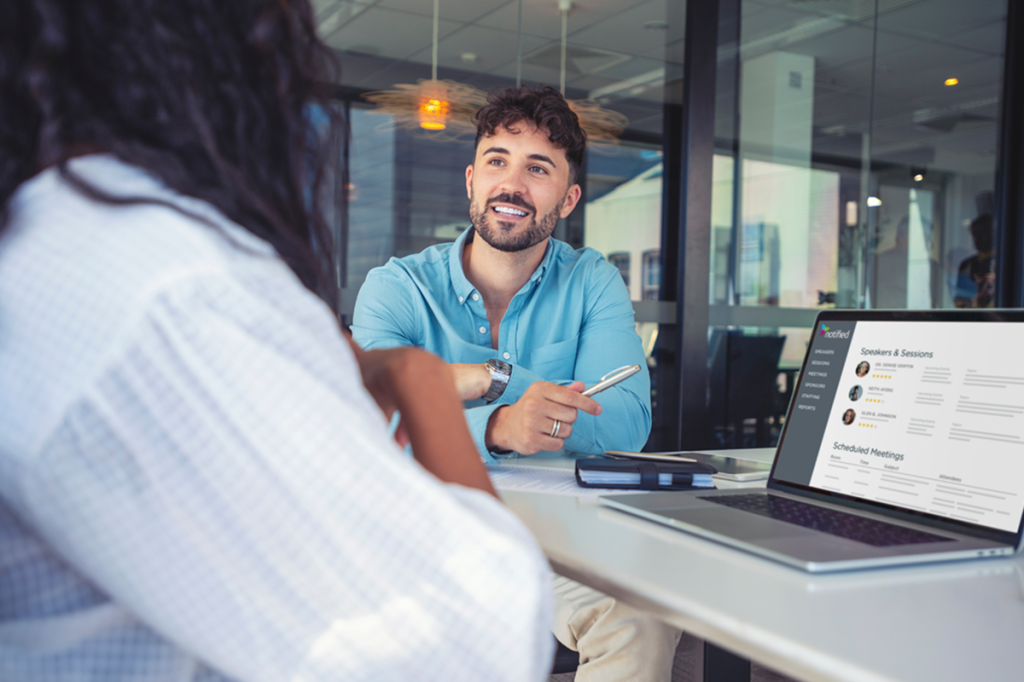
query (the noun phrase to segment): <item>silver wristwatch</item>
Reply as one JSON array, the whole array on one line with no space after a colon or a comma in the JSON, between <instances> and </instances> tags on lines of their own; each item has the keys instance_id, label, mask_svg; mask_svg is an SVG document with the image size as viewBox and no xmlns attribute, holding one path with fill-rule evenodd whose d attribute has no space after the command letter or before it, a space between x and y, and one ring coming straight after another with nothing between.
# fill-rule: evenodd
<instances>
[{"instance_id":1,"label":"silver wristwatch","mask_svg":"<svg viewBox=\"0 0 1024 682\"><path fill-rule=\"evenodd\" d=\"M491 378L491 383L489 388L484 397L484 400L489 403L499 398L505 390L508 384L512 370L512 365L501 360L495 359L490 359L484 365Z\"/></svg>"}]
</instances>

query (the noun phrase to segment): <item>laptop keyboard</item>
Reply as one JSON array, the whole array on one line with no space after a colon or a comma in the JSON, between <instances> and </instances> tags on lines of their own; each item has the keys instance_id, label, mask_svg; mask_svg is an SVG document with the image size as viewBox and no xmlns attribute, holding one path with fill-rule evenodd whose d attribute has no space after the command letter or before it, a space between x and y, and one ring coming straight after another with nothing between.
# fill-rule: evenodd
<instances>
[{"instance_id":1,"label":"laptop keyboard","mask_svg":"<svg viewBox=\"0 0 1024 682\"><path fill-rule=\"evenodd\" d=\"M706 501L738 509L878 547L949 541L945 538L908 528L789 499L762 494L743 495L715 497L701 496Z\"/></svg>"}]
</instances>

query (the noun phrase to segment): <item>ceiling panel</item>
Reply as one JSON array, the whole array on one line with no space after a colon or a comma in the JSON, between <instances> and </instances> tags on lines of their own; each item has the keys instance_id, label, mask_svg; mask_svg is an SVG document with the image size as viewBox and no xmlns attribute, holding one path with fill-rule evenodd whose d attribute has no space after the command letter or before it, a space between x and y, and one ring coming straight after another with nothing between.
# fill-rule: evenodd
<instances>
[{"instance_id":1,"label":"ceiling panel","mask_svg":"<svg viewBox=\"0 0 1024 682\"><path fill-rule=\"evenodd\" d=\"M739 0L742 8L743 21L747 21L749 16L773 7L787 4L789 0Z\"/></svg>"},{"instance_id":2,"label":"ceiling panel","mask_svg":"<svg viewBox=\"0 0 1024 682\"><path fill-rule=\"evenodd\" d=\"M584 29L573 32L571 39L574 43L586 46L599 47L633 55L640 55L650 50L653 43L659 43L663 45L667 37L665 30L645 28L645 22L665 22L665 9L664 0L648 0L617 14L614 18L598 22Z\"/></svg>"},{"instance_id":3,"label":"ceiling panel","mask_svg":"<svg viewBox=\"0 0 1024 682\"><path fill-rule=\"evenodd\" d=\"M372 7L361 13L354 19L326 38L325 42L331 47L342 50L348 50L385 57L404 59L432 43L433 24L431 18L391 10ZM460 25L455 22L442 20L439 24L439 35L444 36L458 29Z\"/></svg>"},{"instance_id":4,"label":"ceiling panel","mask_svg":"<svg viewBox=\"0 0 1024 682\"><path fill-rule=\"evenodd\" d=\"M515 61L517 53L517 35L513 32L503 31L476 25L467 25L438 41L438 65L480 72L488 72L500 65ZM551 42L535 36L523 35L523 54L527 55ZM431 62L430 45L411 57L412 61ZM476 55L478 60L474 63L463 62L461 56L467 53Z\"/></svg>"},{"instance_id":5,"label":"ceiling panel","mask_svg":"<svg viewBox=\"0 0 1024 682\"><path fill-rule=\"evenodd\" d=\"M942 39L944 43L962 47L989 54L1001 56L1004 52L1007 27L1005 23L1001 21L948 35Z\"/></svg>"},{"instance_id":6,"label":"ceiling panel","mask_svg":"<svg viewBox=\"0 0 1024 682\"><path fill-rule=\"evenodd\" d=\"M516 0L439 0L439 16L443 19L465 23L471 23L506 4L516 4ZM431 17L433 16L433 0L381 0L376 4L380 7L404 11Z\"/></svg>"},{"instance_id":7,"label":"ceiling panel","mask_svg":"<svg viewBox=\"0 0 1024 682\"><path fill-rule=\"evenodd\" d=\"M829 93L820 95L816 94L814 101L814 126L825 130L834 129L834 133L838 134L866 129L869 116L869 100L864 97L864 93L846 91L848 92Z\"/></svg>"},{"instance_id":8,"label":"ceiling panel","mask_svg":"<svg viewBox=\"0 0 1024 682\"><path fill-rule=\"evenodd\" d=\"M940 83L948 77L956 76L956 70L962 66L979 60L979 53L961 48L940 45L933 42L911 38L879 35L878 40L877 68L893 75L899 75L917 80L923 77L924 72L944 71L948 74L941 77Z\"/></svg>"},{"instance_id":9,"label":"ceiling panel","mask_svg":"<svg viewBox=\"0 0 1024 682\"><path fill-rule=\"evenodd\" d=\"M646 0L574 0L573 6L568 15L567 30L571 38L574 33L601 21L607 20ZM561 14L558 9L557 0L523 0L523 29L525 33L556 39L561 39ZM483 25L515 31L518 24L518 5L514 0L477 22Z\"/></svg>"},{"instance_id":10,"label":"ceiling panel","mask_svg":"<svg viewBox=\"0 0 1024 682\"><path fill-rule=\"evenodd\" d=\"M922 2L881 15L878 20L879 29L927 37L938 37L951 33L987 24L1005 19L1007 2L1016 0L933 0L926 2Z\"/></svg>"},{"instance_id":11,"label":"ceiling panel","mask_svg":"<svg viewBox=\"0 0 1024 682\"><path fill-rule=\"evenodd\" d=\"M521 64L521 78L524 83L533 84L548 84L558 87L558 73L550 69L526 63ZM502 77L512 81L515 81L517 69L515 60L513 59L501 65L490 72L494 75ZM493 87L493 83L487 87Z\"/></svg>"},{"instance_id":12,"label":"ceiling panel","mask_svg":"<svg viewBox=\"0 0 1024 682\"><path fill-rule=\"evenodd\" d=\"M800 41L785 47L783 51L815 57L816 68L823 69L866 58L870 58L872 49L872 32L862 26L855 24L844 24L829 32Z\"/></svg>"},{"instance_id":13,"label":"ceiling panel","mask_svg":"<svg viewBox=\"0 0 1024 682\"><path fill-rule=\"evenodd\" d=\"M741 45L744 52L756 47L771 49L805 40L826 30L832 30L845 22L841 20L822 16L816 13L802 12L787 8L767 8L757 14L756 20L744 21L741 27Z\"/></svg>"},{"instance_id":14,"label":"ceiling panel","mask_svg":"<svg viewBox=\"0 0 1024 682\"><path fill-rule=\"evenodd\" d=\"M1001 87L1002 63L998 58L985 58L963 65L956 71L961 84L950 87L944 85L943 80L947 71L941 68L923 70L909 78L905 77L881 77L876 80L876 91L899 98L905 103L908 109L924 106L961 106L965 103L981 101L998 96Z\"/></svg>"}]
</instances>

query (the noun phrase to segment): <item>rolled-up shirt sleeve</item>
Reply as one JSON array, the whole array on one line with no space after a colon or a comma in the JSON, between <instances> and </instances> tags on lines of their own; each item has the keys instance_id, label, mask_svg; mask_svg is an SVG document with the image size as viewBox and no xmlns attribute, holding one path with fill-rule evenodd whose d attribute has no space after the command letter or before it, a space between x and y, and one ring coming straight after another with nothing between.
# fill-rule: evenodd
<instances>
[{"instance_id":1,"label":"rolled-up shirt sleeve","mask_svg":"<svg viewBox=\"0 0 1024 682\"><path fill-rule=\"evenodd\" d=\"M605 375L623 366L641 365L640 372L592 397L602 406L602 414L595 416L578 411L572 434L565 441L565 448L579 453L598 454L608 450L640 450L647 440L651 426L650 381L646 359L640 339L635 330L634 311L626 288L617 270L602 260L594 260L588 269L586 286L580 289L585 302L575 356L543 377L524 365L515 365L507 388L491 409L516 402L535 381L547 381L560 384L581 381L589 387L596 383Z\"/></svg>"},{"instance_id":2,"label":"rolled-up shirt sleeve","mask_svg":"<svg viewBox=\"0 0 1024 682\"><path fill-rule=\"evenodd\" d=\"M11 507L65 560L140 621L225 676L248 680L541 680L551 664L549 572L528 531L500 503L479 491L443 484L402 453L388 437L385 420L361 385L359 370L329 311L313 298L275 297L272 285L242 286L241 280L199 274L163 286L110 350L107 363L69 405L38 454L23 470Z\"/></svg>"}]
</instances>

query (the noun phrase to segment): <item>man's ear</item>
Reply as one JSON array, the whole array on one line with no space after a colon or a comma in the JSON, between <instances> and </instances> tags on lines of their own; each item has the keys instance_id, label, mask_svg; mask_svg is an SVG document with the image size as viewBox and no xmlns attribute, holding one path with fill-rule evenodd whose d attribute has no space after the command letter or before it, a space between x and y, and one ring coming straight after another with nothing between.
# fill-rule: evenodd
<instances>
[{"instance_id":1,"label":"man's ear","mask_svg":"<svg viewBox=\"0 0 1024 682\"><path fill-rule=\"evenodd\" d=\"M563 218L567 218L576 206L581 196L582 192L581 187L577 184L573 184L569 189L567 193L561 210L560 217Z\"/></svg>"},{"instance_id":2,"label":"man's ear","mask_svg":"<svg viewBox=\"0 0 1024 682\"><path fill-rule=\"evenodd\" d=\"M472 181L473 165L471 164L467 166L466 173L466 184L467 198L471 198L472 194L471 185Z\"/></svg>"}]
</instances>

